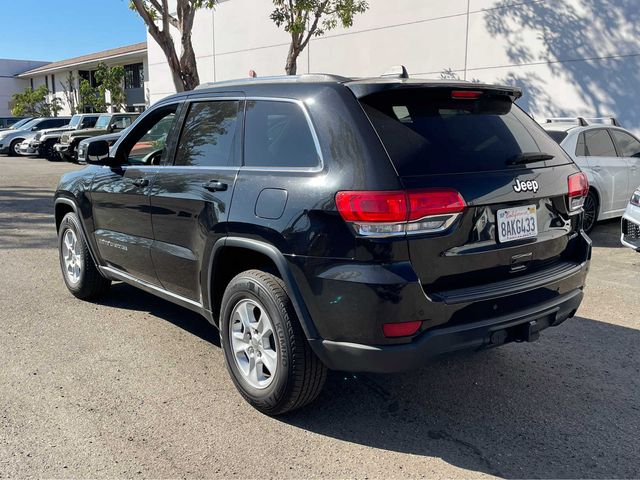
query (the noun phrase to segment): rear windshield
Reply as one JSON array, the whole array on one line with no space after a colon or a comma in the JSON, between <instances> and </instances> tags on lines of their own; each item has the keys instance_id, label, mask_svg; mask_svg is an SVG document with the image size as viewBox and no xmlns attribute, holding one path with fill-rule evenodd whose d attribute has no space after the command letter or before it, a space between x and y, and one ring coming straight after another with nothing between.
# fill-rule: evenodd
<instances>
[{"instance_id":1,"label":"rear windshield","mask_svg":"<svg viewBox=\"0 0 640 480\"><path fill-rule=\"evenodd\" d=\"M515 167L509 164L526 153L543 153L553 155L555 159L529 164L534 167L564 164L571 161L558 145L527 115L507 97L493 95L487 92L475 100L453 100L450 89L408 89L375 93L359 99L381 139L400 176L406 176L502 170Z\"/></svg>"},{"instance_id":2,"label":"rear windshield","mask_svg":"<svg viewBox=\"0 0 640 480\"><path fill-rule=\"evenodd\" d=\"M548 130L547 129L547 134L555 141L559 144L566 138L568 134L566 131Z\"/></svg>"}]
</instances>

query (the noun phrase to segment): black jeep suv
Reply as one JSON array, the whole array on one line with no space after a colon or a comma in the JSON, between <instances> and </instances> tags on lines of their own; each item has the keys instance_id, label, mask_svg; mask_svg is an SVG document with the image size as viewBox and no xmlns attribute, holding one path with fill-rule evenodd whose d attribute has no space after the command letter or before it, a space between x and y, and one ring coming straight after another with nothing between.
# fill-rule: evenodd
<instances>
[{"instance_id":1,"label":"black jeep suv","mask_svg":"<svg viewBox=\"0 0 640 480\"><path fill-rule=\"evenodd\" d=\"M63 280L74 295L87 300L105 293L111 281L123 281L195 311L218 327L227 367L240 393L256 408L271 415L286 412L312 401L320 391L328 369L374 372L394 372L423 365L432 356L461 349L474 349L536 339L540 331L573 317L581 302L592 246L582 229L582 202L589 189L585 176L558 145L513 102L522 94L516 88L460 82L415 80L404 78L354 79L323 75L305 75L296 77L253 79L207 85L160 101L142 115L110 149L106 142L92 141L87 158L91 165L63 176L54 199ZM160 121L167 127L167 135L154 135Z\"/></svg>"}]
</instances>

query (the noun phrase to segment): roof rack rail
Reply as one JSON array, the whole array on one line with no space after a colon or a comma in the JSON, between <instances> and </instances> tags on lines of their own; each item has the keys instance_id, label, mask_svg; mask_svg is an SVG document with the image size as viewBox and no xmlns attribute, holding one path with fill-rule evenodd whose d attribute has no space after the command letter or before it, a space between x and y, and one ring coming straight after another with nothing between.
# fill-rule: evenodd
<instances>
[{"instance_id":1,"label":"roof rack rail","mask_svg":"<svg viewBox=\"0 0 640 480\"><path fill-rule=\"evenodd\" d=\"M589 124L584 117L553 117L546 119L546 123L576 123L580 126L588 126Z\"/></svg>"},{"instance_id":2,"label":"roof rack rail","mask_svg":"<svg viewBox=\"0 0 640 480\"><path fill-rule=\"evenodd\" d=\"M351 80L345 77L329 74L303 74L299 75L283 75L259 77L252 77L213 82L202 83L193 90L198 90L207 88L235 86L252 85L274 83L312 83L331 82L342 83Z\"/></svg>"},{"instance_id":3,"label":"roof rack rail","mask_svg":"<svg viewBox=\"0 0 640 480\"><path fill-rule=\"evenodd\" d=\"M576 123L581 126L588 126L594 123L604 123L608 122L614 126L621 127L621 125L617 119L613 116L601 117L587 117L587 118L578 116L580 117L561 117L547 118L545 123Z\"/></svg>"},{"instance_id":4,"label":"roof rack rail","mask_svg":"<svg viewBox=\"0 0 640 480\"><path fill-rule=\"evenodd\" d=\"M590 117L586 119L588 122L599 123L604 123L608 122L612 125L614 126L621 127L621 125L617 119L613 116L607 116L605 117Z\"/></svg>"}]
</instances>

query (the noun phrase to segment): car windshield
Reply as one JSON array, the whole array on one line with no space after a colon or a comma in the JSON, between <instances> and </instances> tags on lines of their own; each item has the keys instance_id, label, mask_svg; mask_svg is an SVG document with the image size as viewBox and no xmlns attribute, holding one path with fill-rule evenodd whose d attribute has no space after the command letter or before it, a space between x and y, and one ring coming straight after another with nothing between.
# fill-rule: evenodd
<instances>
[{"instance_id":1,"label":"car windshield","mask_svg":"<svg viewBox=\"0 0 640 480\"><path fill-rule=\"evenodd\" d=\"M17 129L22 130L28 130L32 128L34 126L38 124L38 123L42 120L38 118L36 119L31 120L20 127Z\"/></svg>"},{"instance_id":2,"label":"car windshield","mask_svg":"<svg viewBox=\"0 0 640 480\"><path fill-rule=\"evenodd\" d=\"M19 129L24 125L32 120L33 119L27 118L18 121L10 126L11 129Z\"/></svg>"},{"instance_id":3,"label":"car windshield","mask_svg":"<svg viewBox=\"0 0 640 480\"><path fill-rule=\"evenodd\" d=\"M109 124L111 117L111 115L100 115L97 120L95 126L95 128L106 128Z\"/></svg>"},{"instance_id":4,"label":"car windshield","mask_svg":"<svg viewBox=\"0 0 640 480\"><path fill-rule=\"evenodd\" d=\"M69 126L71 127L75 127L80 123L81 117L80 115L73 115L69 122Z\"/></svg>"},{"instance_id":5,"label":"car windshield","mask_svg":"<svg viewBox=\"0 0 640 480\"><path fill-rule=\"evenodd\" d=\"M510 161L526 153L541 153L553 155L556 164L568 163L569 159L559 146L546 135L540 126L514 104L506 96L484 93L475 101L455 99L449 89L417 88L385 91L368 95L360 100L399 174L403 176L412 176L474 172L507 169ZM547 166L553 165L547 160Z\"/></svg>"}]
</instances>

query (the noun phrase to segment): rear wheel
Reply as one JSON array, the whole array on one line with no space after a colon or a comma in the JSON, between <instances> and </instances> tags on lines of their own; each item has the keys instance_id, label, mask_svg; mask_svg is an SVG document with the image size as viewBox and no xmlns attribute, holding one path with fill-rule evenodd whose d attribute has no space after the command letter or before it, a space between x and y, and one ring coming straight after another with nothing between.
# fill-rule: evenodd
<instances>
[{"instance_id":1,"label":"rear wheel","mask_svg":"<svg viewBox=\"0 0 640 480\"><path fill-rule=\"evenodd\" d=\"M269 415L278 415L302 407L315 399L323 387L326 377L326 368L311 350L303 332L283 283L278 277L259 270L249 270L234 277L225 290L221 307L221 340L227 368L236 387L247 402L260 411Z\"/></svg>"},{"instance_id":2,"label":"rear wheel","mask_svg":"<svg viewBox=\"0 0 640 480\"><path fill-rule=\"evenodd\" d=\"M97 298L104 294L112 282L102 276L93 261L81 230L78 218L75 213L67 213L60 224L58 237L59 247L59 258L65 284L71 293L78 298L87 300Z\"/></svg>"},{"instance_id":3,"label":"rear wheel","mask_svg":"<svg viewBox=\"0 0 640 480\"><path fill-rule=\"evenodd\" d=\"M590 190L585 200L583 208L584 212L583 217L583 228L585 232L589 233L594 227L597 221L598 215L598 207L599 205L597 197L593 190Z\"/></svg>"}]
</instances>

